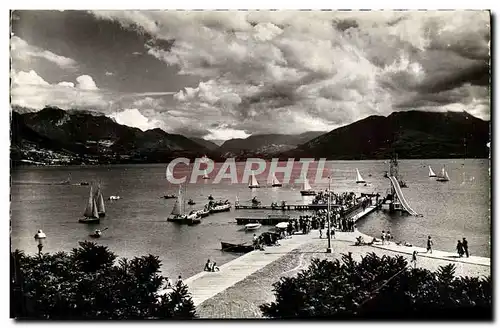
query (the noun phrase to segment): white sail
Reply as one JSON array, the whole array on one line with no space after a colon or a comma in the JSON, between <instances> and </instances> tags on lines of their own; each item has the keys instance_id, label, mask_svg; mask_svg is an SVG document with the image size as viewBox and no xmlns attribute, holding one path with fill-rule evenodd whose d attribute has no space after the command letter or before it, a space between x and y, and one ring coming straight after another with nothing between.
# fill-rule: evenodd
<instances>
[{"instance_id":1,"label":"white sail","mask_svg":"<svg viewBox=\"0 0 500 328\"><path fill-rule=\"evenodd\" d=\"M436 177L436 175L430 166L428 166L429 168L429 177Z\"/></svg>"},{"instance_id":2,"label":"white sail","mask_svg":"<svg viewBox=\"0 0 500 328\"><path fill-rule=\"evenodd\" d=\"M276 177L274 173L273 172L272 179L272 185L277 185L281 184L277 178Z\"/></svg>"},{"instance_id":3,"label":"white sail","mask_svg":"<svg viewBox=\"0 0 500 328\"><path fill-rule=\"evenodd\" d=\"M257 181L253 172L252 171L251 179L249 185L249 187L258 187L259 185Z\"/></svg>"},{"instance_id":4,"label":"white sail","mask_svg":"<svg viewBox=\"0 0 500 328\"><path fill-rule=\"evenodd\" d=\"M88 202L85 209L84 214L85 217L92 217L93 215L94 206L95 202L93 197L94 197L93 193L93 189L91 186L90 190L89 199L88 197Z\"/></svg>"},{"instance_id":5,"label":"white sail","mask_svg":"<svg viewBox=\"0 0 500 328\"><path fill-rule=\"evenodd\" d=\"M99 217L99 215L97 207L95 200L94 198L93 201L93 210L92 217L97 218Z\"/></svg>"},{"instance_id":6,"label":"white sail","mask_svg":"<svg viewBox=\"0 0 500 328\"><path fill-rule=\"evenodd\" d=\"M209 177L207 173L207 171L205 168L203 178L206 179L210 178Z\"/></svg>"},{"instance_id":7,"label":"white sail","mask_svg":"<svg viewBox=\"0 0 500 328\"><path fill-rule=\"evenodd\" d=\"M179 189L178 196L174 205L174 207L172 211L172 215L183 215L184 211L184 201L183 196L182 187L180 184Z\"/></svg>"},{"instance_id":8,"label":"white sail","mask_svg":"<svg viewBox=\"0 0 500 328\"><path fill-rule=\"evenodd\" d=\"M356 182L364 183L365 181L360 174L359 170L356 168L357 177L356 178Z\"/></svg>"},{"instance_id":9,"label":"white sail","mask_svg":"<svg viewBox=\"0 0 500 328\"><path fill-rule=\"evenodd\" d=\"M311 187L308 180L306 176L304 174L303 181L303 188L302 190L306 191L311 190Z\"/></svg>"},{"instance_id":10,"label":"white sail","mask_svg":"<svg viewBox=\"0 0 500 328\"><path fill-rule=\"evenodd\" d=\"M438 181L449 181L449 177L447 172L446 171L444 165L440 173L437 178Z\"/></svg>"},{"instance_id":11,"label":"white sail","mask_svg":"<svg viewBox=\"0 0 500 328\"><path fill-rule=\"evenodd\" d=\"M103 196L101 192L100 188L98 188L97 195L96 199L98 200L96 202L97 208L98 213L105 213L105 208Z\"/></svg>"}]
</instances>

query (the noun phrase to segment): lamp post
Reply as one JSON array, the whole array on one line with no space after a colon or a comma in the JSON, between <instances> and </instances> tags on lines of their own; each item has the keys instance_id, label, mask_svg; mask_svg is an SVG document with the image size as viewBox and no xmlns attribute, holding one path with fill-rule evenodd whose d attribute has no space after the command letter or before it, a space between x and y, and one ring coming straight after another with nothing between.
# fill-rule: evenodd
<instances>
[{"instance_id":1,"label":"lamp post","mask_svg":"<svg viewBox=\"0 0 500 328\"><path fill-rule=\"evenodd\" d=\"M43 247L44 246L43 243L46 238L46 237L45 233L41 230L38 230L37 235L36 233L34 237L38 244L37 246L38 248L38 254L41 255Z\"/></svg>"},{"instance_id":2,"label":"lamp post","mask_svg":"<svg viewBox=\"0 0 500 328\"><path fill-rule=\"evenodd\" d=\"M329 176L328 178L329 180L327 196L327 225L328 231L327 235L328 239L328 246L326 250L326 253L332 253L331 242L331 234L330 215L330 198L331 196L330 191L330 187L331 177Z\"/></svg>"}]
</instances>

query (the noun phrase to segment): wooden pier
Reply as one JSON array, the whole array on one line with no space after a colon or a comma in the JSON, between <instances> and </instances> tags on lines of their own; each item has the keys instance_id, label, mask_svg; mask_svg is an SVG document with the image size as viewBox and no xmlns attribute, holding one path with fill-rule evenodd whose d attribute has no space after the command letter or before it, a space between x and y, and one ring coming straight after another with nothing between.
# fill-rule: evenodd
<instances>
[{"instance_id":1,"label":"wooden pier","mask_svg":"<svg viewBox=\"0 0 500 328\"><path fill-rule=\"evenodd\" d=\"M281 222L287 222L291 219L289 215L269 215L266 217L239 217L235 218L236 221L238 225L241 225L251 223L260 223L263 225L275 225Z\"/></svg>"},{"instance_id":2,"label":"wooden pier","mask_svg":"<svg viewBox=\"0 0 500 328\"><path fill-rule=\"evenodd\" d=\"M237 210L243 209L262 210L266 210L289 211L303 211L314 210L327 209L327 204L294 204L278 205L274 206L270 205L241 205L239 204L234 207ZM337 207L340 205L331 205L331 208Z\"/></svg>"}]
</instances>

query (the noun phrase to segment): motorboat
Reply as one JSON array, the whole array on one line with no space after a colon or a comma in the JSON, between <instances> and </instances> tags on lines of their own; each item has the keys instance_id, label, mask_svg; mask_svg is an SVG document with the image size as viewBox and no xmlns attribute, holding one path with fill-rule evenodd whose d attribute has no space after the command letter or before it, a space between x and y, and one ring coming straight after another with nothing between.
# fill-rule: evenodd
<instances>
[{"instance_id":1,"label":"motorboat","mask_svg":"<svg viewBox=\"0 0 500 328\"><path fill-rule=\"evenodd\" d=\"M188 204L189 205L195 205L196 203L191 199L189 199Z\"/></svg>"},{"instance_id":2,"label":"motorboat","mask_svg":"<svg viewBox=\"0 0 500 328\"><path fill-rule=\"evenodd\" d=\"M250 231L256 230L260 228L261 228L262 224L258 223L249 223L245 225L245 230Z\"/></svg>"},{"instance_id":3,"label":"motorboat","mask_svg":"<svg viewBox=\"0 0 500 328\"><path fill-rule=\"evenodd\" d=\"M231 208L231 204L227 203L229 204L225 204L217 205L213 206L210 210L210 213L216 213L221 212L230 211Z\"/></svg>"}]
</instances>

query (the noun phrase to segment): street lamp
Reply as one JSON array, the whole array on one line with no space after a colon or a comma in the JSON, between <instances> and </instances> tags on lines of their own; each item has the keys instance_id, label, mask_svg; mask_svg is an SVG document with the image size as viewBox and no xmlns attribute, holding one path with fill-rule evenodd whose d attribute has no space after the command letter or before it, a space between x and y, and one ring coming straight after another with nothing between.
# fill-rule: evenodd
<instances>
[{"instance_id":1,"label":"street lamp","mask_svg":"<svg viewBox=\"0 0 500 328\"><path fill-rule=\"evenodd\" d=\"M43 244L44 240L46 239L46 235L42 230L38 230L37 235L36 233L34 237L38 244L38 253L40 256L44 245Z\"/></svg>"},{"instance_id":2,"label":"street lamp","mask_svg":"<svg viewBox=\"0 0 500 328\"><path fill-rule=\"evenodd\" d=\"M327 198L327 227L328 231L327 235L328 239L328 246L326 250L326 253L332 253L331 242L331 235L330 216L330 198L331 196L330 191L330 187L331 177L329 176L328 178L329 180Z\"/></svg>"}]
</instances>

